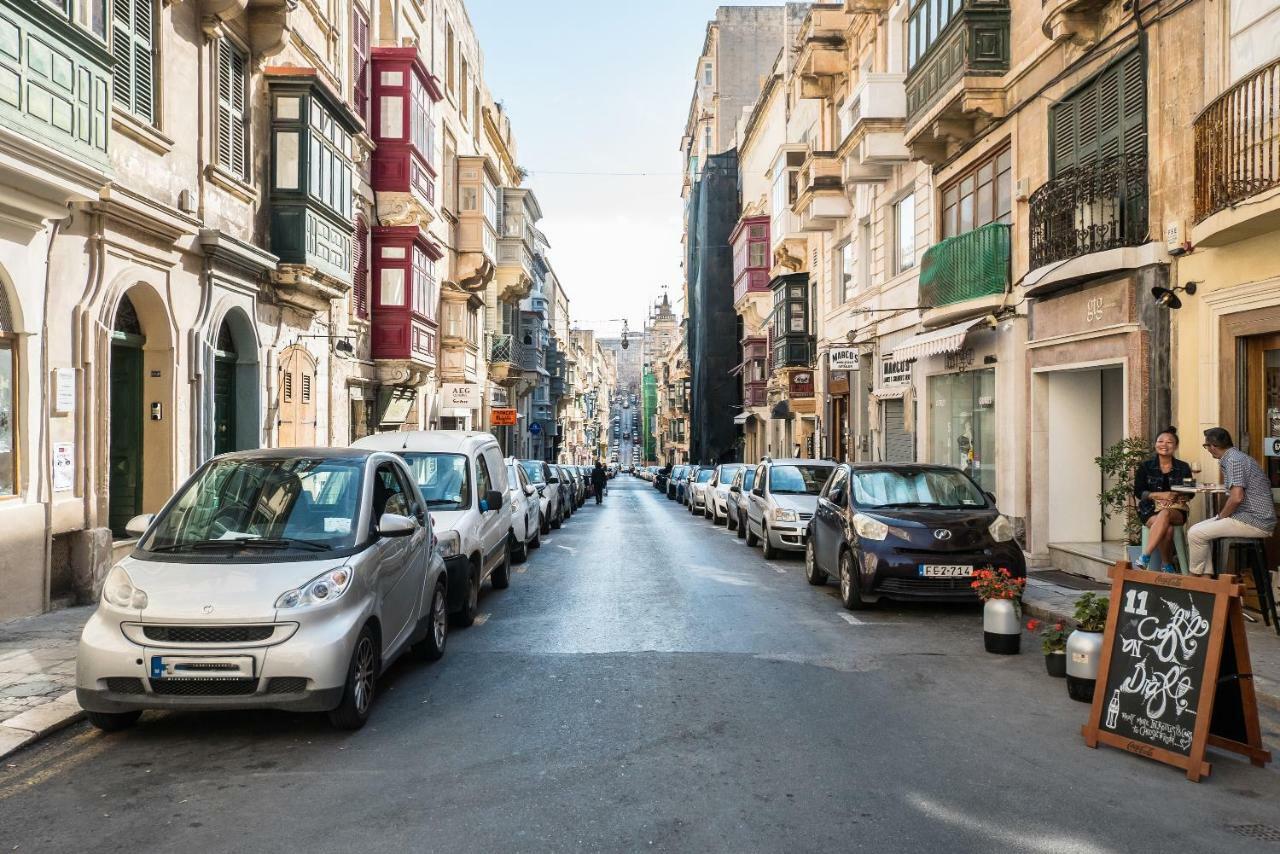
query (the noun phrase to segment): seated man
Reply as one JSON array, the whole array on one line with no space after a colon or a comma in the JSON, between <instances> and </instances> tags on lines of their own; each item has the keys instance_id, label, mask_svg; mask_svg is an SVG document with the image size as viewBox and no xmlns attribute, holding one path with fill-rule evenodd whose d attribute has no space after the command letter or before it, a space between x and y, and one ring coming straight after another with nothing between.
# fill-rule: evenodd
<instances>
[{"instance_id":1,"label":"seated man","mask_svg":"<svg viewBox=\"0 0 1280 854\"><path fill-rule=\"evenodd\" d=\"M1250 456L1235 448L1229 431L1216 427L1205 431L1205 448L1219 463L1227 499L1217 516L1192 525L1187 532L1190 568L1192 575L1203 575L1209 572L1210 551L1213 539L1229 537L1269 539L1276 524L1275 508L1269 479L1257 462Z\"/></svg>"}]
</instances>

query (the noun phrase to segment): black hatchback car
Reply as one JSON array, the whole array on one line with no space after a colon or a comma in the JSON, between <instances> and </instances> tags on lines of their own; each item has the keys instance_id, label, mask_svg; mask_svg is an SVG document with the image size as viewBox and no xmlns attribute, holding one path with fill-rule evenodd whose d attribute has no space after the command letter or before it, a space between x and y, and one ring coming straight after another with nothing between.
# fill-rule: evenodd
<instances>
[{"instance_id":1,"label":"black hatchback car","mask_svg":"<svg viewBox=\"0 0 1280 854\"><path fill-rule=\"evenodd\" d=\"M863 608L881 598L944 601L976 601L970 585L975 569L1006 569L1015 577L1026 577L1025 560L1010 521L997 510L993 496L981 489L966 473L952 467L918 464L843 464L835 470L819 497L815 515L810 524L806 548L806 576L810 584L821 585L831 576L840 582L842 604L849 609Z\"/></svg>"}]
</instances>

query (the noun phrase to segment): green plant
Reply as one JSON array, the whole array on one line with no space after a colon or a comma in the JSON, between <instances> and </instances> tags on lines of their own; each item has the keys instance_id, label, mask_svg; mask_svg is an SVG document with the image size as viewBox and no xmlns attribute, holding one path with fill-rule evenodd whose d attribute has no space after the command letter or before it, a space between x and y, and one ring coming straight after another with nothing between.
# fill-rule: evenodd
<instances>
[{"instance_id":1,"label":"green plant","mask_svg":"<svg viewBox=\"0 0 1280 854\"><path fill-rule=\"evenodd\" d=\"M1051 624L1046 624L1039 620L1033 619L1028 621L1027 628L1031 631L1037 631L1044 627L1040 632L1043 654L1060 653L1065 651L1066 642L1069 632L1064 621L1059 620Z\"/></svg>"},{"instance_id":2,"label":"green plant","mask_svg":"<svg viewBox=\"0 0 1280 854\"><path fill-rule=\"evenodd\" d=\"M1151 454L1150 444L1144 439L1129 437L1107 448L1101 456L1094 458L1105 481L1112 484L1098 494L1102 525L1113 516L1122 515L1124 519L1125 536L1128 543L1134 546L1140 542L1142 524L1132 495L1131 486L1134 469Z\"/></svg>"},{"instance_id":3,"label":"green plant","mask_svg":"<svg viewBox=\"0 0 1280 854\"><path fill-rule=\"evenodd\" d=\"M1073 616L1081 631L1094 632L1099 633L1104 631L1109 609L1109 599L1091 592L1087 592L1080 597L1075 604Z\"/></svg>"},{"instance_id":4,"label":"green plant","mask_svg":"<svg viewBox=\"0 0 1280 854\"><path fill-rule=\"evenodd\" d=\"M1013 578L1007 569L1001 568L997 571L989 570L978 570L973 573L971 587L982 601L997 599L1020 600L1026 582L1025 578Z\"/></svg>"}]
</instances>

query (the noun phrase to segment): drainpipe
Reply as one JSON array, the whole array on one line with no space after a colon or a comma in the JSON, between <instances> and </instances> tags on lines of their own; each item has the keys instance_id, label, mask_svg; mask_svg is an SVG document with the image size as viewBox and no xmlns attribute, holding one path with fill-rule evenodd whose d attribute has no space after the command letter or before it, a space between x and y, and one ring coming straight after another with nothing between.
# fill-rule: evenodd
<instances>
[{"instance_id":1,"label":"drainpipe","mask_svg":"<svg viewBox=\"0 0 1280 854\"><path fill-rule=\"evenodd\" d=\"M326 384L327 390L327 446L332 447L336 445L335 416L335 395L334 388L337 380L334 340L331 336L328 341L328 353L327 357L328 375ZM333 336L337 332L337 302L331 299L328 317L328 335Z\"/></svg>"},{"instance_id":2,"label":"drainpipe","mask_svg":"<svg viewBox=\"0 0 1280 854\"><path fill-rule=\"evenodd\" d=\"M51 418L49 410L49 311L51 287L51 259L54 242L64 221L53 221L48 226L48 238L46 251L40 351L40 433L38 441L39 471L37 498L42 501L44 511L43 574L42 611L49 610L51 602L52 546L52 509Z\"/></svg>"}]
</instances>

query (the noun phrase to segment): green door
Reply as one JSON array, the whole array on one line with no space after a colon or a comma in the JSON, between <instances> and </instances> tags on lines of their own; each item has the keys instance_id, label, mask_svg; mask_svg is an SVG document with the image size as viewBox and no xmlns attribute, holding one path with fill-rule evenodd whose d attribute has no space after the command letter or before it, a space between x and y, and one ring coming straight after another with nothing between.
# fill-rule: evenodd
<instances>
[{"instance_id":1,"label":"green door","mask_svg":"<svg viewBox=\"0 0 1280 854\"><path fill-rule=\"evenodd\" d=\"M143 412L142 389L142 350L135 343L116 340L112 345L110 371L111 379L110 400L109 501L108 520L114 536L126 537L125 526L129 519L141 512L142 484L142 422Z\"/></svg>"},{"instance_id":2,"label":"green door","mask_svg":"<svg viewBox=\"0 0 1280 854\"><path fill-rule=\"evenodd\" d=\"M236 380L237 364L233 358L216 357L214 369L214 416L213 420L214 438L214 454L218 455L236 450Z\"/></svg>"}]
</instances>

